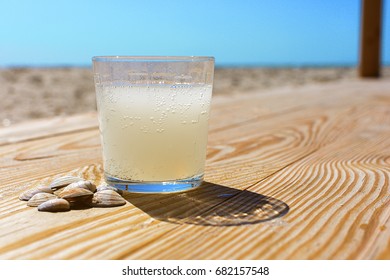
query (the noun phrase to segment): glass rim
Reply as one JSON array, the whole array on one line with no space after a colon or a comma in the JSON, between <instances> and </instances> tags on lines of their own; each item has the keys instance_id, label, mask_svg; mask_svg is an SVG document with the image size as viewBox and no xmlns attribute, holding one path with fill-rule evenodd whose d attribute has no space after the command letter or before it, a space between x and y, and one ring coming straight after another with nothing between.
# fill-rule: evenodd
<instances>
[{"instance_id":1,"label":"glass rim","mask_svg":"<svg viewBox=\"0 0 390 280\"><path fill-rule=\"evenodd\" d=\"M124 56L118 55L120 56L93 56L92 59L93 62L214 62L215 58L211 56Z\"/></svg>"}]
</instances>

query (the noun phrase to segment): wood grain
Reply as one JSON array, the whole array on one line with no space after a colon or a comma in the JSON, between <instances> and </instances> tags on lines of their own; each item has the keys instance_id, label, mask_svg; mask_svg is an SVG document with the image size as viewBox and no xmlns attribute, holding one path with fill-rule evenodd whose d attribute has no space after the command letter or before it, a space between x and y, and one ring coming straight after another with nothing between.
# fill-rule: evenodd
<instances>
[{"instance_id":1,"label":"wood grain","mask_svg":"<svg viewBox=\"0 0 390 280\"><path fill-rule=\"evenodd\" d=\"M83 176L98 183L102 181L101 152L98 132L92 116L80 116L62 120L70 124L67 129L50 131L55 121L39 122L30 132L16 129L14 138L11 130L3 131L3 144L0 148L0 202L0 245L0 258L7 259L390 259L390 81L383 80L379 82L360 81L275 90L265 94L254 93L230 98L222 97L214 98L210 127L205 183L199 188L185 193L164 195L125 194L127 204L122 207L104 209L94 208L53 214L39 212L17 199L18 193L39 183L46 183L63 174L73 174Z\"/></svg>"},{"instance_id":2,"label":"wood grain","mask_svg":"<svg viewBox=\"0 0 390 280\"><path fill-rule=\"evenodd\" d=\"M97 117L96 113L89 113L67 117L56 117L56 118L33 121L17 124L10 127L2 128L0 131L0 146L3 145L35 139L43 138L49 136L58 135L70 132L74 132L91 129L96 129L98 126Z\"/></svg>"}]
</instances>

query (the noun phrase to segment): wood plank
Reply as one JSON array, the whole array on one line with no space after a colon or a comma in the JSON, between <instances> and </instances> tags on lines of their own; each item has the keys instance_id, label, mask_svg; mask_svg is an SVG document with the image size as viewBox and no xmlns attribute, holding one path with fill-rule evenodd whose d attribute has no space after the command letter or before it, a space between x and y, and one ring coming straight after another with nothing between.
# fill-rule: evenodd
<instances>
[{"instance_id":1,"label":"wood plank","mask_svg":"<svg viewBox=\"0 0 390 280\"><path fill-rule=\"evenodd\" d=\"M98 127L97 116L93 111L89 113L72 116L62 116L49 119L44 119L31 121L13 125L9 127L0 128L0 146L34 139L38 139L50 136L90 129L95 129Z\"/></svg>"},{"instance_id":2,"label":"wood plank","mask_svg":"<svg viewBox=\"0 0 390 280\"><path fill-rule=\"evenodd\" d=\"M360 54L359 73L361 77L380 77L381 57L381 43L382 21L382 0L362 0L361 17Z\"/></svg>"}]
</instances>

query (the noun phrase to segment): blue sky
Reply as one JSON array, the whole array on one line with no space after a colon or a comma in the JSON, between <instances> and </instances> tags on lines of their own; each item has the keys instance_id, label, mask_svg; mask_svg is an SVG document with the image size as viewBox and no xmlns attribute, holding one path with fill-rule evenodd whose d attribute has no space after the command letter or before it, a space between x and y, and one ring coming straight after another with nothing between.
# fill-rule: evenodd
<instances>
[{"instance_id":1,"label":"blue sky","mask_svg":"<svg viewBox=\"0 0 390 280\"><path fill-rule=\"evenodd\" d=\"M50 66L65 65L88 66L93 55L206 55L215 56L218 65L257 65L268 66L335 65L356 65L358 61L360 6L360 0L213 0L159 0L114 0L106 1L78 0L57 1L33 0L0 0L0 67L25 65L30 66ZM385 0L382 59L386 64L390 64L390 4Z\"/></svg>"}]
</instances>

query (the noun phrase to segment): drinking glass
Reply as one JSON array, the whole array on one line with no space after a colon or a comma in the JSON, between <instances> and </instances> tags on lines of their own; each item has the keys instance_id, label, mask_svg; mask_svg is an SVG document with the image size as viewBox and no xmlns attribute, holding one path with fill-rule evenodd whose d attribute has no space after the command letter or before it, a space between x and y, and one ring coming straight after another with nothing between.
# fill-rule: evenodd
<instances>
[{"instance_id":1,"label":"drinking glass","mask_svg":"<svg viewBox=\"0 0 390 280\"><path fill-rule=\"evenodd\" d=\"M157 193L183 191L199 186L203 180L205 165L209 116L214 72L214 57L166 57L146 56L142 57L130 56L97 56L92 58L95 84L100 133L103 152L103 163L106 183L133 192Z\"/></svg>"}]
</instances>

